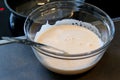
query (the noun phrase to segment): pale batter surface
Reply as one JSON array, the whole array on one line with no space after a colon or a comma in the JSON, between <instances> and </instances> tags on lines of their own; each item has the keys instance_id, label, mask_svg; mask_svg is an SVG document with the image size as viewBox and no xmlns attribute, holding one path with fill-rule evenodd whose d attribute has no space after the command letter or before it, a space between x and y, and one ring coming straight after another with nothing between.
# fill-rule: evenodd
<instances>
[{"instance_id":1,"label":"pale batter surface","mask_svg":"<svg viewBox=\"0 0 120 80\"><path fill-rule=\"evenodd\" d=\"M46 44L57 48L65 51L71 54L76 54L88 52L92 51L98 48L102 45L102 43L98 36L93 32L83 27L78 26L74 25L61 25L52 27L51 28L47 30L43 33L38 36L36 36L35 41L38 42Z\"/></svg>"}]
</instances>

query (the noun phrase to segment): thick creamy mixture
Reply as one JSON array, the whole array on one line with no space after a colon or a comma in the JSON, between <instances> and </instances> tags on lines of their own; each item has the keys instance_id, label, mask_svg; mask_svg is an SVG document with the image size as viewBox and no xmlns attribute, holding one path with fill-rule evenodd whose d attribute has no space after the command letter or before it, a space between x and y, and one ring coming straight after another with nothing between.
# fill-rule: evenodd
<instances>
[{"instance_id":1,"label":"thick creamy mixture","mask_svg":"<svg viewBox=\"0 0 120 80\"><path fill-rule=\"evenodd\" d=\"M59 26L54 26L41 33L36 35L35 40L37 42L46 44L57 48L65 51L69 53L70 54L79 54L92 51L96 49L97 49L103 45L103 44L100 38L93 32L92 31L80 26L72 25L57 25ZM48 57L41 54L37 52L36 54L38 59L49 69L55 72L61 73L64 74L74 74L81 73L88 70L96 64L99 60L99 55L94 56L89 58L78 60L64 60L53 58ZM40 60L42 59L43 61Z\"/></svg>"},{"instance_id":2,"label":"thick creamy mixture","mask_svg":"<svg viewBox=\"0 0 120 80\"><path fill-rule=\"evenodd\" d=\"M94 50L98 48L102 45L101 41L96 34L89 30L83 27L81 27L73 25L58 25L60 26L55 26L46 31L42 34L41 34L38 36L36 36L35 41L37 42L46 44L57 48L65 51L69 53L70 54L75 54L88 52Z\"/></svg>"}]
</instances>

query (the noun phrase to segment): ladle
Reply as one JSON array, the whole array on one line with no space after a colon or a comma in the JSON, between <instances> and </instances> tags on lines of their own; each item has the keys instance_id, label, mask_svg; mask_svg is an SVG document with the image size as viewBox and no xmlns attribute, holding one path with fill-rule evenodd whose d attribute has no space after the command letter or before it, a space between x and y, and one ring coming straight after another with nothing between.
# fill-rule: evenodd
<instances>
[{"instance_id":1,"label":"ladle","mask_svg":"<svg viewBox=\"0 0 120 80\"><path fill-rule=\"evenodd\" d=\"M38 49L46 52L53 53L54 53L58 54L56 53L61 54L66 54L68 53L64 51L51 46L45 44L39 43L26 39L26 37L24 36L20 37L2 37L1 36L2 40L0 40L0 45L3 45L13 43L21 43L27 45L29 45L35 47L35 49L37 49L38 51Z\"/></svg>"}]
</instances>

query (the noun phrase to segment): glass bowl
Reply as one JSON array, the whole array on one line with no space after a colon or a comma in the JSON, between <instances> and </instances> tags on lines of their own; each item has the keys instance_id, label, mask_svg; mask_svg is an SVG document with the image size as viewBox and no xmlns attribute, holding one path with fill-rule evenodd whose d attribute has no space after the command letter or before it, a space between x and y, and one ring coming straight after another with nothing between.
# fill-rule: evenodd
<instances>
[{"instance_id":1,"label":"glass bowl","mask_svg":"<svg viewBox=\"0 0 120 80\"><path fill-rule=\"evenodd\" d=\"M44 5L36 9L29 14L25 22L24 26L24 30L26 37L30 40L35 42L35 37L37 33L37 32L42 31L44 32L47 27L46 26L43 30L43 26L46 24L47 25L53 25L57 23L55 22L62 22L58 25L67 24L81 26L90 30L93 32L102 40L103 44L100 48L94 49L96 50L86 52L81 54L70 54L68 55L64 54L60 54L56 52L51 52L47 49L42 49L38 47L32 46L32 48L38 60L48 69L54 72L67 75L79 74L87 71L94 67L100 60L105 52L114 36L115 31L113 22L109 16L102 10L95 6L91 4L79 2L69 1L55 1L57 2L52 2Z\"/></svg>"}]
</instances>

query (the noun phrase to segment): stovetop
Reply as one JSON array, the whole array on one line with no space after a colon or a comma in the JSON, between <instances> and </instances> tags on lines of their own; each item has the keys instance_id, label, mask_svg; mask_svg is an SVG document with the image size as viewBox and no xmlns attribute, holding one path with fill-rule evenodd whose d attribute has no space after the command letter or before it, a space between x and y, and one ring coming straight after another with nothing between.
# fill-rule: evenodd
<instances>
[{"instance_id":1,"label":"stovetop","mask_svg":"<svg viewBox=\"0 0 120 80\"><path fill-rule=\"evenodd\" d=\"M87 3L90 3L98 7L103 10L112 18L120 17L120 11L118 10L120 5L119 4L119 0L86 0Z\"/></svg>"},{"instance_id":2,"label":"stovetop","mask_svg":"<svg viewBox=\"0 0 120 80\"><path fill-rule=\"evenodd\" d=\"M4 0L0 0L0 36L11 36L12 35L11 32L9 28L9 14L10 14L9 10L5 7L4 2Z\"/></svg>"},{"instance_id":3,"label":"stovetop","mask_svg":"<svg viewBox=\"0 0 120 80\"><path fill-rule=\"evenodd\" d=\"M117 2L118 3L120 3L116 0L112 1L114 0L110 0L108 3L108 0L86 0L87 3L90 3L104 10L111 18L115 18L120 16L120 13L117 8L118 8ZM0 36L13 36L9 26L10 26L9 23L10 12L6 7L4 3L4 0L0 0Z\"/></svg>"}]
</instances>

